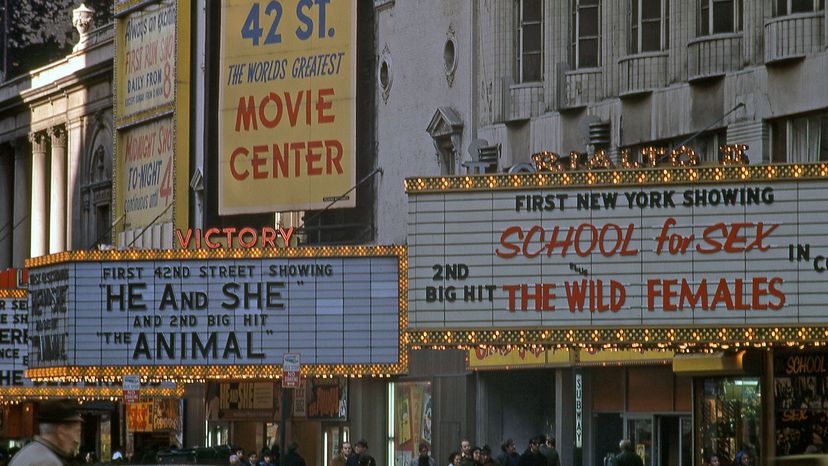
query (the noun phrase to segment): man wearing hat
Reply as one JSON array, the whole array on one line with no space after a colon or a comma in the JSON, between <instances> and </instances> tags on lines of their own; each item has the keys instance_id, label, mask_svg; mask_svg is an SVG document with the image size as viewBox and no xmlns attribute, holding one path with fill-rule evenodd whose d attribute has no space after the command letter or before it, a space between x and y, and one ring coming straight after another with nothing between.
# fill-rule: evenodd
<instances>
[{"instance_id":1,"label":"man wearing hat","mask_svg":"<svg viewBox=\"0 0 828 466\"><path fill-rule=\"evenodd\" d=\"M65 466L80 447L82 418L78 413L78 404L70 400L56 400L54 401L47 401L40 404L37 417L40 435L35 437L33 441L21 449L13 458L9 466Z\"/></svg>"}]
</instances>

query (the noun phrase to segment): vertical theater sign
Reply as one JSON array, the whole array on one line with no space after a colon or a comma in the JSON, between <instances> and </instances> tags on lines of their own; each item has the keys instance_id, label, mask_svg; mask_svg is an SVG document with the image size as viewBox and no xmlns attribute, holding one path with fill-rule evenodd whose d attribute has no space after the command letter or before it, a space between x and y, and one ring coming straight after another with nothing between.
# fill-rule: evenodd
<instances>
[{"instance_id":1,"label":"vertical theater sign","mask_svg":"<svg viewBox=\"0 0 828 466\"><path fill-rule=\"evenodd\" d=\"M190 0L147 0L139 2L120 0L115 3L116 50L115 61L115 123L116 127L114 173L114 243L121 247L171 248L173 226L184 227L188 222L187 196L189 157L189 35L179 31L190 31Z\"/></svg>"}]
</instances>

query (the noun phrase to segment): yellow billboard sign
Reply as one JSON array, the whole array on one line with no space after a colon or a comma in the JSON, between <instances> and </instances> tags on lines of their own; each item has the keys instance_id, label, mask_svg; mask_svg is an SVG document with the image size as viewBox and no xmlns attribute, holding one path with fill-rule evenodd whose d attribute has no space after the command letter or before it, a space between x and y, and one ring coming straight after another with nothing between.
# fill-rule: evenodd
<instances>
[{"instance_id":1,"label":"yellow billboard sign","mask_svg":"<svg viewBox=\"0 0 828 466\"><path fill-rule=\"evenodd\" d=\"M173 180L175 132L173 118L170 117L131 127L121 132L120 141L122 158L118 172L124 203L124 227L128 229L150 225L154 221L160 224L172 221L172 211L170 207L173 202Z\"/></svg>"},{"instance_id":2,"label":"yellow billboard sign","mask_svg":"<svg viewBox=\"0 0 828 466\"><path fill-rule=\"evenodd\" d=\"M150 244L160 247L172 243L172 236L157 237L150 242L151 235L142 235L149 227L160 226L164 232L172 232L174 225L184 229L188 225L189 141L189 70L190 50L189 33L178 33L190 29L190 0L150 0L141 2L115 1L116 48L115 55L115 127L114 194L115 198L113 234L113 242L118 246L133 246L130 237L146 239L136 247L146 247Z\"/></svg>"},{"instance_id":3,"label":"yellow billboard sign","mask_svg":"<svg viewBox=\"0 0 828 466\"><path fill-rule=\"evenodd\" d=\"M219 115L219 211L221 215L325 208L334 201L333 208L354 207L355 196L338 199L355 184L355 134L356 0L334 2L315 0L275 0L265 3L236 0L223 0L221 11L222 26L220 58Z\"/></svg>"},{"instance_id":4,"label":"yellow billboard sign","mask_svg":"<svg viewBox=\"0 0 828 466\"><path fill-rule=\"evenodd\" d=\"M173 104L175 98L176 70L176 32L177 10L175 0L165 0L130 12L117 19L119 34L118 38L119 48L116 58L118 71L116 101L117 115L122 118L168 104Z\"/></svg>"},{"instance_id":5,"label":"yellow billboard sign","mask_svg":"<svg viewBox=\"0 0 828 466\"><path fill-rule=\"evenodd\" d=\"M538 347L477 347L468 350L468 365L470 369L495 369L525 367L558 366L565 366L571 363L570 349L557 349Z\"/></svg>"},{"instance_id":6,"label":"yellow billboard sign","mask_svg":"<svg viewBox=\"0 0 828 466\"><path fill-rule=\"evenodd\" d=\"M672 361L675 353L671 350L626 350L616 351L594 350L596 351L581 350L579 353L579 362L584 365L623 364L658 362Z\"/></svg>"}]
</instances>

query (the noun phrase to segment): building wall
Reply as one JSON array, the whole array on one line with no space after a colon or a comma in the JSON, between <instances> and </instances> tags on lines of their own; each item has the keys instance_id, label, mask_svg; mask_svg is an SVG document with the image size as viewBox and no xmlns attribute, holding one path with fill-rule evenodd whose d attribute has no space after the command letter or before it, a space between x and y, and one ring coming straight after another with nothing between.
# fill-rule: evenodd
<instances>
[{"instance_id":1,"label":"building wall","mask_svg":"<svg viewBox=\"0 0 828 466\"><path fill-rule=\"evenodd\" d=\"M477 438L477 424L482 419L477 415L475 407L477 388L474 380L466 369L465 352L457 350L431 350L424 349L409 351L409 370L407 375L398 379L399 382L431 382L432 410L432 448L431 455L439 462L447 461L449 454L459 450L461 439L468 439L474 445L483 440Z\"/></svg>"},{"instance_id":2,"label":"building wall","mask_svg":"<svg viewBox=\"0 0 828 466\"><path fill-rule=\"evenodd\" d=\"M489 445L495 457L501 453L500 445L507 438L515 439L518 449L518 453L522 453L528 446L528 440L539 434L555 436L556 423L555 419L556 403L555 370L531 370L477 372L479 396L482 406L478 411L476 425L481 432L477 437L478 446Z\"/></svg>"},{"instance_id":3,"label":"building wall","mask_svg":"<svg viewBox=\"0 0 828 466\"><path fill-rule=\"evenodd\" d=\"M377 2L386 5L377 13L378 51L393 58L393 83L387 102L378 98L378 147L380 164L386 170L379 195L381 199L379 241L399 242L404 222L397 202L401 196L398 183L406 176L441 174L429 136L419 130L438 106L453 105L464 120L462 162L475 159L465 149L470 138L482 138L492 146L499 146L499 171L529 160L529 154L546 149L566 155L571 151L588 151L588 123L601 120L610 123L610 155L617 157L620 148L651 143L676 144L700 130L725 132L727 143L748 143L751 161L770 160L768 120L822 110L828 107L828 89L822 85L827 67L825 10L774 17L772 1L743 2L738 14L742 26L735 32L701 35L696 30L700 15L698 3L664 0L668 12L667 47L655 52L630 53L630 1L600 1L600 67L575 70L571 62L572 2L544 0L543 80L537 83L515 83L516 4L513 0L485 0L468 5L463 2L444 2L429 8L410 2ZM457 35L459 61L453 86L447 86L441 65L442 38L450 24ZM791 154L789 160L796 160L801 155ZM460 165L460 175L469 172Z\"/></svg>"},{"instance_id":4,"label":"building wall","mask_svg":"<svg viewBox=\"0 0 828 466\"><path fill-rule=\"evenodd\" d=\"M460 0L448 0L429 4L409 1L375 2L377 31L376 52L379 56L378 61L377 80L384 60L387 64L392 85L385 94L380 83L377 87L376 106L378 166L383 169L377 192L377 244L404 244L407 232L406 225L405 194L402 188L402 180L408 176L441 174L432 138L426 130L438 107L452 107L463 120L462 139L458 150L462 155L475 135L472 105L474 53L472 24L479 8L484 9L485 2L471 2ZM445 71L444 46L451 37L455 41L456 72L448 77Z\"/></svg>"},{"instance_id":5,"label":"building wall","mask_svg":"<svg viewBox=\"0 0 828 466\"><path fill-rule=\"evenodd\" d=\"M387 439L387 382L381 379L369 378L350 379L349 392L349 415L350 439L352 444L361 439L366 440L369 446L368 453L375 458L377 464L388 464L386 443ZM317 464L321 464L321 458Z\"/></svg>"}]
</instances>

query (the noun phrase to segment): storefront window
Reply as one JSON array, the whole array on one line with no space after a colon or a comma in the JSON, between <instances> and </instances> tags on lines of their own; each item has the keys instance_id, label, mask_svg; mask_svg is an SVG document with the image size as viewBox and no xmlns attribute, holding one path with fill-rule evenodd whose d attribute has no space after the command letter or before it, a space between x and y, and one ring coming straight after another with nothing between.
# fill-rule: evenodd
<instances>
[{"instance_id":1,"label":"storefront window","mask_svg":"<svg viewBox=\"0 0 828 466\"><path fill-rule=\"evenodd\" d=\"M405 382L393 384L393 450L394 466L404 466L410 464L411 460L418 454L418 445L422 442L426 442L431 449L432 441L432 409L431 386L430 382Z\"/></svg>"},{"instance_id":2,"label":"storefront window","mask_svg":"<svg viewBox=\"0 0 828 466\"><path fill-rule=\"evenodd\" d=\"M736 457L746 453L753 458L752 464L762 464L758 455L761 450L760 440L761 432L761 390L759 378L708 378L697 381L696 389L697 411L699 418L699 430L702 459L705 463L713 455L718 455L721 466L731 466L736 464Z\"/></svg>"},{"instance_id":3,"label":"storefront window","mask_svg":"<svg viewBox=\"0 0 828 466\"><path fill-rule=\"evenodd\" d=\"M634 447L636 452L642 459L644 466L653 466L653 421L651 416L646 418L633 418L627 420L627 435Z\"/></svg>"},{"instance_id":4,"label":"storefront window","mask_svg":"<svg viewBox=\"0 0 828 466\"><path fill-rule=\"evenodd\" d=\"M774 359L774 392L776 455L781 456L800 454L817 454L826 452L825 444L828 433L828 379L825 353L798 353L796 354L777 354Z\"/></svg>"},{"instance_id":5,"label":"storefront window","mask_svg":"<svg viewBox=\"0 0 828 466\"><path fill-rule=\"evenodd\" d=\"M681 466L688 466L692 464L692 420L688 417L684 417L680 419L681 439Z\"/></svg>"}]
</instances>

